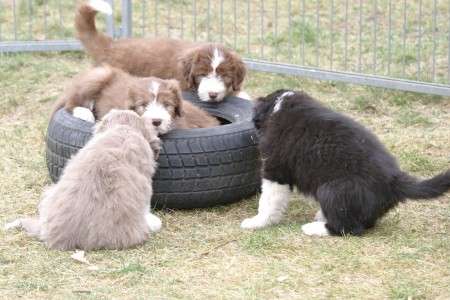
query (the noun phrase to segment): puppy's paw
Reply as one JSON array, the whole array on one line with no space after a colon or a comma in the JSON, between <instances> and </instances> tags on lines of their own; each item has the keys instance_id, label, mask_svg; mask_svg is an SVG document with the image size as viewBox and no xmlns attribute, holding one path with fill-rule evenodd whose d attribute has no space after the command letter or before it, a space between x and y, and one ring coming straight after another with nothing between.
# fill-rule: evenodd
<instances>
[{"instance_id":1,"label":"puppy's paw","mask_svg":"<svg viewBox=\"0 0 450 300\"><path fill-rule=\"evenodd\" d=\"M6 231L12 228L17 228L21 227L21 223L19 219L17 220L16 220L12 222L8 223L4 225L3 230Z\"/></svg>"},{"instance_id":2,"label":"puppy's paw","mask_svg":"<svg viewBox=\"0 0 450 300\"><path fill-rule=\"evenodd\" d=\"M162 228L162 223L160 219L156 216L150 213L146 215L146 221L151 231L157 231Z\"/></svg>"},{"instance_id":3,"label":"puppy's paw","mask_svg":"<svg viewBox=\"0 0 450 300\"><path fill-rule=\"evenodd\" d=\"M330 236L330 234L328 230L325 226L326 223L325 222L315 221L317 222L312 222L304 225L301 227L303 232L308 235L326 236Z\"/></svg>"},{"instance_id":4,"label":"puppy's paw","mask_svg":"<svg viewBox=\"0 0 450 300\"><path fill-rule=\"evenodd\" d=\"M95 123L95 118L91 110L87 108L83 107L75 107L73 111L73 115L74 117L88 122Z\"/></svg>"},{"instance_id":5,"label":"puppy's paw","mask_svg":"<svg viewBox=\"0 0 450 300\"><path fill-rule=\"evenodd\" d=\"M260 216L261 215L257 215L251 218L248 218L242 221L241 226L241 228L246 229L256 229L265 227L273 223L268 218Z\"/></svg>"},{"instance_id":6,"label":"puppy's paw","mask_svg":"<svg viewBox=\"0 0 450 300\"><path fill-rule=\"evenodd\" d=\"M244 92L245 91L241 91L235 96L241 98L248 100L251 100L251 98L248 93Z\"/></svg>"}]
</instances>

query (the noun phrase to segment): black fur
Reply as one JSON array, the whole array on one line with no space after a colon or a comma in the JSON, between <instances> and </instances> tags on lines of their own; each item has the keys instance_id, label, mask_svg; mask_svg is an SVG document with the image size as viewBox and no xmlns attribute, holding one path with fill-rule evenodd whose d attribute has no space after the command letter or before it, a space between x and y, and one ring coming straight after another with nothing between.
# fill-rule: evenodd
<instances>
[{"instance_id":1,"label":"black fur","mask_svg":"<svg viewBox=\"0 0 450 300\"><path fill-rule=\"evenodd\" d=\"M305 93L297 92L290 96L285 96L280 109L273 114L276 99L289 90L279 90L257 100L253 122L259 133L261 157L263 161L263 178L283 184L297 187L302 193L314 196L320 205L323 214L327 220L326 228L334 235L348 234L361 235L367 228L371 228L388 210L407 198L417 199L438 197L450 189L450 169L431 179L421 181L400 170L395 159L372 133L351 119L327 108Z\"/></svg>"}]
</instances>

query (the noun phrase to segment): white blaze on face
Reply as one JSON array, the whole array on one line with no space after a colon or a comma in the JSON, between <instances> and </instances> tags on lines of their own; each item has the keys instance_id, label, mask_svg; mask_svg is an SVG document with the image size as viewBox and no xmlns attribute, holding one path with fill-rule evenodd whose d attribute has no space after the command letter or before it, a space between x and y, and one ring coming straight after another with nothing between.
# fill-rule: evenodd
<instances>
[{"instance_id":1,"label":"white blaze on face","mask_svg":"<svg viewBox=\"0 0 450 300\"><path fill-rule=\"evenodd\" d=\"M220 64L221 63L224 61L224 57L223 57L222 53L219 52L217 48L216 48L214 52L214 56L212 60L211 65L213 69L214 74L215 72L215 71Z\"/></svg>"},{"instance_id":2,"label":"white blaze on face","mask_svg":"<svg viewBox=\"0 0 450 300\"><path fill-rule=\"evenodd\" d=\"M165 106L161 104L158 100L158 94L160 86L158 82L153 81L149 89L154 95L155 99L147 105L143 116L150 119L154 127L158 134L163 134L167 132L171 129L172 123L172 118Z\"/></svg>"},{"instance_id":3,"label":"white blaze on face","mask_svg":"<svg viewBox=\"0 0 450 300\"><path fill-rule=\"evenodd\" d=\"M216 72L216 70L221 63L226 59L221 52L216 48L213 55L211 59L211 63L212 71L205 77L201 81L198 88L198 94L201 100L207 102L218 102L222 100L225 96L226 92L226 88L223 81L220 77Z\"/></svg>"},{"instance_id":4,"label":"white blaze on face","mask_svg":"<svg viewBox=\"0 0 450 300\"><path fill-rule=\"evenodd\" d=\"M288 96L290 96L294 94L292 91L289 91L284 93L276 100L274 108L272 112L272 114L277 112L280 109L285 97Z\"/></svg>"},{"instance_id":5,"label":"white blaze on face","mask_svg":"<svg viewBox=\"0 0 450 300\"><path fill-rule=\"evenodd\" d=\"M150 91L153 92L154 96L155 96L155 100L157 100L157 98L159 90L160 84L158 82L154 81L152 81L152 85Z\"/></svg>"}]
</instances>

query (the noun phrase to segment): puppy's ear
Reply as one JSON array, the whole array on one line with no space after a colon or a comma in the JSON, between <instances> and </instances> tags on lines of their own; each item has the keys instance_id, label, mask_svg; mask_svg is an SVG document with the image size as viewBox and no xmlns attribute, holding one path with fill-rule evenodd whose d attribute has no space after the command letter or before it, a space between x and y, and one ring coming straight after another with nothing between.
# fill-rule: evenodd
<instances>
[{"instance_id":1,"label":"puppy's ear","mask_svg":"<svg viewBox=\"0 0 450 300\"><path fill-rule=\"evenodd\" d=\"M168 87L174 96L175 104L174 102L175 108L175 113L179 116L181 117L185 115L185 113L183 109L183 98L181 92L180 83L176 80L168 80Z\"/></svg>"},{"instance_id":2,"label":"puppy's ear","mask_svg":"<svg viewBox=\"0 0 450 300\"><path fill-rule=\"evenodd\" d=\"M233 52L232 55L235 67L235 74L233 80L232 86L234 91L240 91L241 89L242 83L245 77L246 73L246 66L244 62L239 55L235 52Z\"/></svg>"},{"instance_id":3,"label":"puppy's ear","mask_svg":"<svg viewBox=\"0 0 450 300\"><path fill-rule=\"evenodd\" d=\"M192 69L194 61L195 55L195 51L191 51L189 52L179 59L178 64L179 73L182 74L183 81L181 83L182 88L188 90L194 90L195 88L194 75L193 77Z\"/></svg>"},{"instance_id":4,"label":"puppy's ear","mask_svg":"<svg viewBox=\"0 0 450 300\"><path fill-rule=\"evenodd\" d=\"M103 117L103 118L97 122L96 123L94 129L94 135L105 131L109 128L110 124L110 119L108 118L108 114L104 116ZM113 109L109 112L111 113L112 112L116 110L114 109Z\"/></svg>"},{"instance_id":5,"label":"puppy's ear","mask_svg":"<svg viewBox=\"0 0 450 300\"><path fill-rule=\"evenodd\" d=\"M266 97L261 97L256 99L254 106L254 112L252 120L253 123L258 132L260 132L262 126L265 121L268 117L270 113L270 109L272 105L273 102L269 101Z\"/></svg>"},{"instance_id":6,"label":"puppy's ear","mask_svg":"<svg viewBox=\"0 0 450 300\"><path fill-rule=\"evenodd\" d=\"M148 142L154 154L155 161L159 156L159 155L161 147L161 141L157 136L156 132L153 128L152 121L150 118L148 118L141 116L141 130L140 130L143 136Z\"/></svg>"},{"instance_id":7,"label":"puppy's ear","mask_svg":"<svg viewBox=\"0 0 450 300\"><path fill-rule=\"evenodd\" d=\"M137 112L137 110L138 100L145 99L147 94L147 90L141 85L140 86L139 82L130 81L127 86L127 90L128 96L125 103L124 104L126 109L129 109ZM141 115L140 113L137 114Z\"/></svg>"}]
</instances>

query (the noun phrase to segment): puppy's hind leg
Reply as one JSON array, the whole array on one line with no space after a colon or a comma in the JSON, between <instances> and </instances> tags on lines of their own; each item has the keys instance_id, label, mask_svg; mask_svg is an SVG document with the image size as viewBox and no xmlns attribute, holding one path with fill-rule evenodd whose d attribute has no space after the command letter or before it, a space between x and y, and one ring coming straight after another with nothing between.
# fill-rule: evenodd
<instances>
[{"instance_id":1,"label":"puppy's hind leg","mask_svg":"<svg viewBox=\"0 0 450 300\"><path fill-rule=\"evenodd\" d=\"M330 233L326 227L327 220L324 215L321 209L316 213L316 215L313 222L306 224L301 227L303 232L308 235L328 236L331 234Z\"/></svg>"},{"instance_id":2,"label":"puppy's hind leg","mask_svg":"<svg viewBox=\"0 0 450 300\"><path fill-rule=\"evenodd\" d=\"M308 235L328 236L333 235L360 235L366 230L361 220L363 210L361 206L364 195L364 190L357 182L351 181L345 182L330 182L319 187L316 194L317 200L322 208L316 215L315 221L302 226L303 232Z\"/></svg>"},{"instance_id":3,"label":"puppy's hind leg","mask_svg":"<svg viewBox=\"0 0 450 300\"><path fill-rule=\"evenodd\" d=\"M261 228L273 224L278 224L281 220L291 198L291 191L289 185L282 185L276 182L265 179L262 179L262 193L259 201L258 214L252 218L245 219L241 224L241 227L245 229L252 229Z\"/></svg>"}]
</instances>

